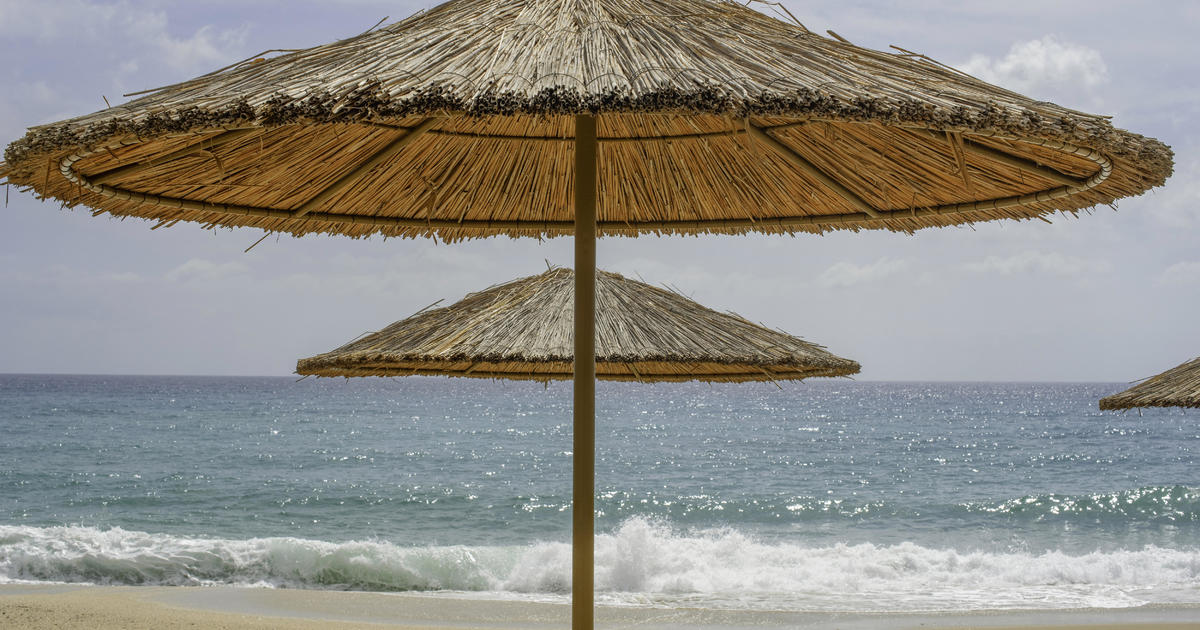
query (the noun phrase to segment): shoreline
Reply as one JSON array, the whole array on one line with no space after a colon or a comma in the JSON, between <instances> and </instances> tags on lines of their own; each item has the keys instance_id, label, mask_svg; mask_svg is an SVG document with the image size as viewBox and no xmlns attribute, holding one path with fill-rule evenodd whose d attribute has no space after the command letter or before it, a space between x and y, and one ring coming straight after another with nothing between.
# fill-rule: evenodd
<instances>
[{"instance_id":1,"label":"shoreline","mask_svg":"<svg viewBox=\"0 0 1200 630\"><path fill-rule=\"evenodd\" d=\"M112 629L141 630L203 627L230 630L264 630L273 628L364 630L404 630L568 628L569 608L564 604L444 597L424 594L253 588L240 587L96 586L68 584L0 584L0 628L45 629ZM809 630L865 630L873 628L918 629L1014 628L1115 630L1128 628L1175 630L1200 628L1200 606L1180 605L1112 609L979 611L958 613L851 613L597 607L596 628L739 630L745 628L801 628Z\"/></svg>"}]
</instances>

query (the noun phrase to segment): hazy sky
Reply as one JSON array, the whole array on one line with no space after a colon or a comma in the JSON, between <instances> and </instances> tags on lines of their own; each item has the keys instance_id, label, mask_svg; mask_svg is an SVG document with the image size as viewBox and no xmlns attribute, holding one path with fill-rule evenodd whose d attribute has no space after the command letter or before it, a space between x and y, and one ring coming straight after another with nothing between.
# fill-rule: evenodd
<instances>
[{"instance_id":1,"label":"hazy sky","mask_svg":"<svg viewBox=\"0 0 1200 630\"><path fill-rule=\"evenodd\" d=\"M815 236L732 236L609 238L598 243L600 267L677 287L701 303L784 329L863 363L862 380L1130 380L1149 376L1200 354L1200 40L1200 2L1057 1L951 2L828 1L783 3L812 31L831 29L855 43L883 50L894 43L1039 99L1113 116L1117 126L1158 138L1176 150L1176 174L1161 189L1081 217L922 231L916 234L852 233ZM467 292L544 270L546 262L571 266L571 240L492 239L447 245L426 241L273 236L245 254L261 230L207 231L186 223L150 232L151 222L93 217L85 210L66 211L10 190L0 240L0 372L179 374L290 374L297 358L321 352L401 318L439 299L457 300ZM370 0L165 2L132 0L121 2L0 0L0 142L18 139L27 126L94 111L130 92L186 79L269 49L307 47L358 34L385 16L396 20L433 3Z\"/></svg>"}]
</instances>

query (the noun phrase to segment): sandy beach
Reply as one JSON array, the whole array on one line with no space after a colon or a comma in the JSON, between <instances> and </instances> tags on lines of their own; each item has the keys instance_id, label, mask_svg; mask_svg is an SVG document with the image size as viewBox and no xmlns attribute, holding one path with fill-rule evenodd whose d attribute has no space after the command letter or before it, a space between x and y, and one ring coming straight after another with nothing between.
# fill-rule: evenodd
<instances>
[{"instance_id":1,"label":"sandy beach","mask_svg":"<svg viewBox=\"0 0 1200 630\"><path fill-rule=\"evenodd\" d=\"M344 630L393 628L412 630L526 628L567 628L569 615L566 605L404 594L235 588L143 587L101 587L66 585L0 585L0 628L37 630L110 629L135 630L198 628L242 630L338 628ZM821 613L719 611L709 610L599 607L596 614L597 628L628 628L670 630L689 628L728 630L747 628L786 628L862 630L870 628L964 628L1040 628L1110 630L1125 628L1176 630L1200 628L1200 607L1167 607L1059 612L1023 611L931 615L927 614L884 615Z\"/></svg>"}]
</instances>

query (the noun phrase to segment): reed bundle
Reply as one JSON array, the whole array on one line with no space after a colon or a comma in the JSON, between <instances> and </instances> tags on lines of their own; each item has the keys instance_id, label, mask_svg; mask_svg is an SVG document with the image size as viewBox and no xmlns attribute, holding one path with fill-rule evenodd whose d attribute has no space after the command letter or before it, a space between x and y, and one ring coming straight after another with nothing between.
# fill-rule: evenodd
<instances>
[{"instance_id":1,"label":"reed bundle","mask_svg":"<svg viewBox=\"0 0 1200 630\"><path fill-rule=\"evenodd\" d=\"M1161 142L1112 127L1108 119L1042 102L990 85L911 52L883 53L829 38L723 0L454 0L394 24L328 45L252 60L143 95L135 100L88 115L35 128L8 146L0 172L12 183L75 207L149 219L164 227L184 220L214 226L252 226L272 232L468 238L491 235L554 236L573 231L572 180L573 115L597 114L599 127L599 229L601 234L783 232L876 229L903 231L1004 218L1023 219L1110 203L1162 184L1172 171L1172 152Z\"/></svg>"},{"instance_id":2,"label":"reed bundle","mask_svg":"<svg viewBox=\"0 0 1200 630\"><path fill-rule=\"evenodd\" d=\"M427 310L329 352L298 361L298 374L325 376L389 376L423 374L549 381L572 378L574 271L560 267L539 275L516 280L469 295L449 307ZM820 346L753 323L733 314L712 311L677 293L598 270L596 313L596 370L598 379L626 381L753 381L799 379L817 376L844 376L859 372L859 363L833 355Z\"/></svg>"},{"instance_id":3,"label":"reed bundle","mask_svg":"<svg viewBox=\"0 0 1200 630\"><path fill-rule=\"evenodd\" d=\"M1120 410L1138 407L1183 407L1200 408L1200 357L1192 360L1150 378L1124 391L1101 399L1098 406L1103 410Z\"/></svg>"}]
</instances>

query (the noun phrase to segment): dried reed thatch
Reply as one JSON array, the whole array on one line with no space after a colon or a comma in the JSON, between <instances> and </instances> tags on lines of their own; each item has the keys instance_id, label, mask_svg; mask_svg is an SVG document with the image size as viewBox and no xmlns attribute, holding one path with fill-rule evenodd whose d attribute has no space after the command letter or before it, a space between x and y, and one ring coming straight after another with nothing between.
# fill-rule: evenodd
<instances>
[{"instance_id":1,"label":"dried reed thatch","mask_svg":"<svg viewBox=\"0 0 1200 630\"><path fill-rule=\"evenodd\" d=\"M394 24L328 45L249 60L89 115L37 127L7 147L1 172L10 182L71 207L82 205L119 216L140 216L165 227L184 220L214 226L251 226L274 232L467 238L491 235L559 235L573 231L572 178L573 114L599 114L599 229L601 234L783 232L876 229L903 231L1004 218L1023 219L1106 204L1162 184L1172 169L1172 152L1159 141L1114 128L1106 117L1085 114L1008 92L909 51L878 52L819 35L734 2L700 0L455 0Z\"/></svg>"},{"instance_id":2,"label":"dried reed thatch","mask_svg":"<svg viewBox=\"0 0 1200 630\"><path fill-rule=\"evenodd\" d=\"M1137 407L1183 407L1200 408L1200 357L1192 360L1152 377L1124 391L1101 399L1098 406L1103 410L1122 410Z\"/></svg>"},{"instance_id":3,"label":"dried reed thatch","mask_svg":"<svg viewBox=\"0 0 1200 630\"><path fill-rule=\"evenodd\" d=\"M325 376L390 376L424 374L547 381L572 378L574 272L560 268L479 291L448 307L423 311L333 351L298 361L298 374ZM750 322L738 316L710 310L681 295L600 270L597 274L596 337L596 370L598 379L625 381L752 381L798 379L817 376L844 376L859 372L859 363L833 355L820 346Z\"/></svg>"}]
</instances>

